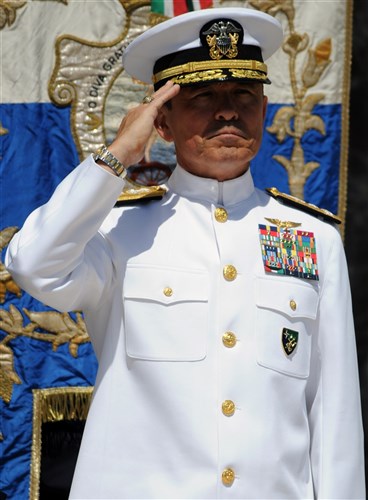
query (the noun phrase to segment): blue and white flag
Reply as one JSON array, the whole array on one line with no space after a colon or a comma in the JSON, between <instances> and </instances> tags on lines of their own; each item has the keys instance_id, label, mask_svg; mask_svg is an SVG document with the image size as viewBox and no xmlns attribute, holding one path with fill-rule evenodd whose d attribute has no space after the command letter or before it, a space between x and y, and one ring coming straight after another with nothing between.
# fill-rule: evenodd
<instances>
[{"instance_id":1,"label":"blue and white flag","mask_svg":"<svg viewBox=\"0 0 368 500\"><path fill-rule=\"evenodd\" d=\"M350 68L352 25L352 2L343 0L332 2L309 2L250 0L249 5L273 15L282 23L284 31L284 42L281 48L268 62L270 78L273 84L264 89L269 98L269 104L262 150L253 163L252 168L255 184L262 188L273 184L281 191L295 196L337 214L344 222L346 207L348 138L348 114L350 83Z\"/></svg>"}]
</instances>

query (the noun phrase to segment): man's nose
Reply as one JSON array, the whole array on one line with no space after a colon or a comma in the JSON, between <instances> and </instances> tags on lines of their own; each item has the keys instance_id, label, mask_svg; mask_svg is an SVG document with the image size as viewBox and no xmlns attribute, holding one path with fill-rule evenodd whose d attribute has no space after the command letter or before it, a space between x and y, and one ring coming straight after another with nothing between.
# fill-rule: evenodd
<instances>
[{"instance_id":1,"label":"man's nose","mask_svg":"<svg viewBox=\"0 0 368 500\"><path fill-rule=\"evenodd\" d=\"M230 96L217 97L217 103L215 115L216 120L225 121L230 121L238 119L238 112L234 102Z\"/></svg>"}]
</instances>

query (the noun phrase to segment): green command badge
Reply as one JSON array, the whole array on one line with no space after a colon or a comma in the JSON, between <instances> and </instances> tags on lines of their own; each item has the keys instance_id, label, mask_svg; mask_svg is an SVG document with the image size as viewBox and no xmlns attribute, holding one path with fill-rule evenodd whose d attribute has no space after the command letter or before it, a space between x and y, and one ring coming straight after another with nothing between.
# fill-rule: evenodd
<instances>
[{"instance_id":1,"label":"green command badge","mask_svg":"<svg viewBox=\"0 0 368 500\"><path fill-rule=\"evenodd\" d=\"M297 346L299 333L296 331L287 328L283 328L282 333L282 344L284 351L287 356L291 355L293 353Z\"/></svg>"}]
</instances>

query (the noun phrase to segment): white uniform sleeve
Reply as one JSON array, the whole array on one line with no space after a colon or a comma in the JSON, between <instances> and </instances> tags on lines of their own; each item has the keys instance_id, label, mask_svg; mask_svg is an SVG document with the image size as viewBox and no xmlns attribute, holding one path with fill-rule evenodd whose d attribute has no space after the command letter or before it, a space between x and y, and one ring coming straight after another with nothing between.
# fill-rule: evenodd
<instances>
[{"instance_id":1,"label":"white uniform sleeve","mask_svg":"<svg viewBox=\"0 0 368 500\"><path fill-rule=\"evenodd\" d=\"M321 294L319 321L319 334L315 340L314 353L308 390L310 427L311 431L311 450L312 470L316 499L365 499L363 434L357 360L350 290L346 260L340 237L337 232L331 242L330 252L326 260L325 277Z\"/></svg>"},{"instance_id":2,"label":"white uniform sleeve","mask_svg":"<svg viewBox=\"0 0 368 500\"><path fill-rule=\"evenodd\" d=\"M101 224L113 207L124 185L124 181L101 168L89 157L64 179L55 191L49 202L32 212L27 219L23 227L13 238L9 245L5 259L5 264L17 284L35 298L48 305L62 311L68 311L94 307L113 280L114 268L108 244L98 230Z\"/></svg>"}]
</instances>

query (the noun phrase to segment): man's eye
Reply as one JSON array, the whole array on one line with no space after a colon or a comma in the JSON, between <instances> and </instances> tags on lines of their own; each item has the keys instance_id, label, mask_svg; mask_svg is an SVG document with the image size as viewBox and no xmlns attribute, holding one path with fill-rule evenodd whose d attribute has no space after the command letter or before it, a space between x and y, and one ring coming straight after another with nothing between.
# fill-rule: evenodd
<instances>
[{"instance_id":1,"label":"man's eye","mask_svg":"<svg viewBox=\"0 0 368 500\"><path fill-rule=\"evenodd\" d=\"M207 92L207 91L205 92L201 92L194 95L194 98L204 98L211 97L211 92Z\"/></svg>"}]
</instances>

